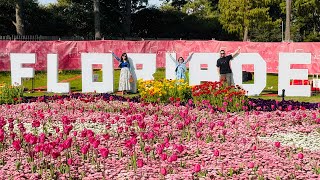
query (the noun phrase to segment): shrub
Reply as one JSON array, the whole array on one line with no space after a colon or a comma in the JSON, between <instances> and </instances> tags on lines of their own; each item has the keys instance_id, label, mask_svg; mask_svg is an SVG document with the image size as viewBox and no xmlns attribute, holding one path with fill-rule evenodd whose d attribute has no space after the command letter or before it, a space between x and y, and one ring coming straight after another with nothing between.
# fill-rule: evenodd
<instances>
[{"instance_id":1,"label":"shrub","mask_svg":"<svg viewBox=\"0 0 320 180\"><path fill-rule=\"evenodd\" d=\"M198 85L192 87L192 94L194 102L196 105L200 105L211 106L216 109L223 111L231 111L229 112L241 111L243 107L247 104L248 99L245 95L245 91L238 86L226 86L225 84L218 82L205 82L204 84Z\"/></svg>"},{"instance_id":2,"label":"shrub","mask_svg":"<svg viewBox=\"0 0 320 180\"><path fill-rule=\"evenodd\" d=\"M0 104L5 104L3 103L10 104L14 104L21 101L23 96L23 92L24 88L21 86L12 86L7 84L4 84L0 85Z\"/></svg>"}]
</instances>

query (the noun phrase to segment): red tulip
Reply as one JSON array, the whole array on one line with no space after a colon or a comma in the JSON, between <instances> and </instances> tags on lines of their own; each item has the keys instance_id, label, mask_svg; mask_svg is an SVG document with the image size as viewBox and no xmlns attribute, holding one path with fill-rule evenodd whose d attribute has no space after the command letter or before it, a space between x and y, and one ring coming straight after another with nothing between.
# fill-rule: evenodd
<instances>
[{"instance_id":1,"label":"red tulip","mask_svg":"<svg viewBox=\"0 0 320 180\"><path fill-rule=\"evenodd\" d=\"M276 142L274 143L275 147L280 148L280 142Z\"/></svg>"}]
</instances>

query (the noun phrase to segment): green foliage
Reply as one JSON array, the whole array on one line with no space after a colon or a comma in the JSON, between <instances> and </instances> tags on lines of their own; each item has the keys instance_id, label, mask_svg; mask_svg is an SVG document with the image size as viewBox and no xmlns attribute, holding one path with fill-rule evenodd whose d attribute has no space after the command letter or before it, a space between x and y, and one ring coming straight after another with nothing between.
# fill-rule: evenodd
<instances>
[{"instance_id":1,"label":"green foliage","mask_svg":"<svg viewBox=\"0 0 320 180\"><path fill-rule=\"evenodd\" d=\"M13 86L6 84L4 84L0 86L0 104L5 104L3 103L9 104L13 104L21 101L21 99L23 96L23 87L21 86Z\"/></svg>"},{"instance_id":2,"label":"green foliage","mask_svg":"<svg viewBox=\"0 0 320 180\"><path fill-rule=\"evenodd\" d=\"M253 25L257 25L257 24L261 25L272 22L272 18L269 15L269 7L267 6L270 2L267 0L258 1L252 0L236 0L232 1L226 0L220 0L218 5L219 9L220 15L219 19L221 23L226 30L231 33L238 33L240 37L245 34L245 28L251 29Z\"/></svg>"}]
</instances>

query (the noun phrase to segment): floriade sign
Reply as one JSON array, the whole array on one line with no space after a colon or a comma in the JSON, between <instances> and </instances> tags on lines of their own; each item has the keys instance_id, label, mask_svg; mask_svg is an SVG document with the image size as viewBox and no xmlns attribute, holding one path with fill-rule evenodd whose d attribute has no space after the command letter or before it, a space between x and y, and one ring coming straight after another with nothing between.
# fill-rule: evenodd
<instances>
[{"instance_id":1,"label":"floriade sign","mask_svg":"<svg viewBox=\"0 0 320 180\"><path fill-rule=\"evenodd\" d=\"M47 70L48 77L47 88L49 92L64 93L69 92L70 88L68 83L58 83L58 70L82 70L82 92L113 92L113 70L119 64L112 57L108 50L112 50L119 56L122 52L127 52L133 68L133 72L136 79L141 78L145 80L153 79L153 74L157 68L166 68L166 78L171 79L175 79L175 62L169 57L169 52L177 52L172 54L173 58L182 56L185 60L193 51L194 53L189 64L188 63L190 73L189 80L190 85L196 85L203 81L216 81L219 79L216 67L216 62L219 57L218 53L222 48L229 54L241 46L241 53L232 62L232 66L235 83L241 86L248 91L248 95L259 95L266 86L266 73L279 73L278 95L282 94L282 89L285 89L286 96L310 96L310 85L290 85L290 80L295 79L308 79L308 74L320 74L320 43L268 43L246 42L228 42L211 40L207 41L126 41L103 40L101 41L0 41L0 71L11 71L12 76L12 85L21 84L21 78L27 78L34 77L34 70ZM92 74L92 70L98 63L103 71L103 82L93 82ZM254 72L254 84L242 84L242 70Z\"/></svg>"},{"instance_id":2,"label":"floriade sign","mask_svg":"<svg viewBox=\"0 0 320 180\"><path fill-rule=\"evenodd\" d=\"M114 68L114 61L111 53L81 53L82 87L82 92L99 92L97 93L113 92ZM263 58L257 53L241 53L233 60L231 65L233 70L235 84L239 85L245 89L248 95L259 95L266 86L267 65ZM279 53L279 63L278 67L279 71L278 95L282 94L282 89L286 89L286 96L310 96L310 85L290 85L290 79L308 79L308 69L291 69L292 64L311 64L311 53ZM194 53L189 64L189 85L197 85L204 81L219 81L219 76L216 67L216 61L219 57L219 53ZM36 53L10 53L11 71L12 85L21 85L21 78L30 78L34 77L34 69L29 67L23 67L24 64L29 64L36 63ZM127 53L132 65L135 79L153 80L153 75L156 71L156 58L157 54L153 53ZM62 93L66 93L70 91L69 83L58 83L58 54L47 54L47 88L48 92ZM254 84L243 84L242 77L243 65L253 65L254 79ZM175 79L175 69L176 65L174 61L170 58L170 53L165 53L166 61L166 79ZM102 78L103 82L93 82L93 65L101 65L103 73ZM177 55L175 53L171 53L172 57Z\"/></svg>"}]
</instances>

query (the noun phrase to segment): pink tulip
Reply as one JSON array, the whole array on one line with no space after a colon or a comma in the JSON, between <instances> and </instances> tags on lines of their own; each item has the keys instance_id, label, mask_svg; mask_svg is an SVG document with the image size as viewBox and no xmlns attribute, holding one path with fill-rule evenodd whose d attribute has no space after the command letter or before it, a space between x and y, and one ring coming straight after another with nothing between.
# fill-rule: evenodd
<instances>
[{"instance_id":1,"label":"pink tulip","mask_svg":"<svg viewBox=\"0 0 320 180\"><path fill-rule=\"evenodd\" d=\"M166 168L160 168L160 173L164 176L166 176L167 172Z\"/></svg>"},{"instance_id":2,"label":"pink tulip","mask_svg":"<svg viewBox=\"0 0 320 180\"><path fill-rule=\"evenodd\" d=\"M194 167L194 172L198 173L199 172L201 171L201 167L200 164L196 164Z\"/></svg>"},{"instance_id":3,"label":"pink tulip","mask_svg":"<svg viewBox=\"0 0 320 180\"><path fill-rule=\"evenodd\" d=\"M305 156L301 153L298 153L297 157L299 158L297 159L303 159L304 157Z\"/></svg>"},{"instance_id":4,"label":"pink tulip","mask_svg":"<svg viewBox=\"0 0 320 180\"><path fill-rule=\"evenodd\" d=\"M279 143L278 141L274 143L275 147L280 148L280 141Z\"/></svg>"},{"instance_id":5,"label":"pink tulip","mask_svg":"<svg viewBox=\"0 0 320 180\"><path fill-rule=\"evenodd\" d=\"M137 161L137 165L139 168L143 167L143 163L144 164L142 159L138 159Z\"/></svg>"},{"instance_id":6,"label":"pink tulip","mask_svg":"<svg viewBox=\"0 0 320 180\"><path fill-rule=\"evenodd\" d=\"M220 153L219 154L219 150L214 150L214 156L218 157Z\"/></svg>"},{"instance_id":7,"label":"pink tulip","mask_svg":"<svg viewBox=\"0 0 320 180\"><path fill-rule=\"evenodd\" d=\"M249 162L248 164L248 168L252 168L250 169L254 168L254 163L253 162Z\"/></svg>"},{"instance_id":8,"label":"pink tulip","mask_svg":"<svg viewBox=\"0 0 320 180\"><path fill-rule=\"evenodd\" d=\"M160 155L160 159L163 161L165 161L167 158L167 154L164 153Z\"/></svg>"},{"instance_id":9,"label":"pink tulip","mask_svg":"<svg viewBox=\"0 0 320 180\"><path fill-rule=\"evenodd\" d=\"M197 138L201 138L202 135L201 132L197 132L196 135Z\"/></svg>"},{"instance_id":10,"label":"pink tulip","mask_svg":"<svg viewBox=\"0 0 320 180\"><path fill-rule=\"evenodd\" d=\"M100 148L99 150L100 154L103 158L107 158L109 153L109 150L106 148Z\"/></svg>"},{"instance_id":11,"label":"pink tulip","mask_svg":"<svg viewBox=\"0 0 320 180\"><path fill-rule=\"evenodd\" d=\"M100 144L100 140L95 140L93 143L93 147L95 148L99 148L98 147Z\"/></svg>"},{"instance_id":12,"label":"pink tulip","mask_svg":"<svg viewBox=\"0 0 320 180\"><path fill-rule=\"evenodd\" d=\"M73 162L72 158L69 158L67 161L67 163L70 167L73 163Z\"/></svg>"},{"instance_id":13,"label":"pink tulip","mask_svg":"<svg viewBox=\"0 0 320 180\"><path fill-rule=\"evenodd\" d=\"M89 149L90 145L83 145L85 146L81 147L81 153L83 154L87 154L87 153Z\"/></svg>"},{"instance_id":14,"label":"pink tulip","mask_svg":"<svg viewBox=\"0 0 320 180\"><path fill-rule=\"evenodd\" d=\"M20 140L16 140L15 142L14 140L12 144L15 150L18 151L21 149L21 141Z\"/></svg>"}]
</instances>

